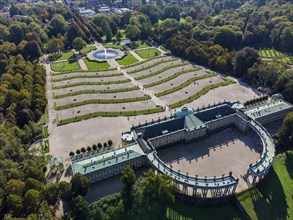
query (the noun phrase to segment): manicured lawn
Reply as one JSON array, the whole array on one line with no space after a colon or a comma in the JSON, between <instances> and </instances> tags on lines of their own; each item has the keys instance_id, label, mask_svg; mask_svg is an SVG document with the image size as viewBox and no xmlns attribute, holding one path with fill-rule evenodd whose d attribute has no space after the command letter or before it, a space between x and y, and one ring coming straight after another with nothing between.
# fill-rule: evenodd
<instances>
[{"instance_id":1,"label":"manicured lawn","mask_svg":"<svg viewBox=\"0 0 293 220\"><path fill-rule=\"evenodd\" d=\"M51 54L50 56L50 60L54 61L59 60L66 60L72 58L76 57L75 56L73 52L71 51L66 51L68 52L64 52L56 54Z\"/></svg>"},{"instance_id":2,"label":"manicured lawn","mask_svg":"<svg viewBox=\"0 0 293 220\"><path fill-rule=\"evenodd\" d=\"M48 139L44 139L46 140L43 140L41 144L41 148L43 153L49 153L50 149L49 147L49 143Z\"/></svg>"},{"instance_id":3,"label":"manicured lawn","mask_svg":"<svg viewBox=\"0 0 293 220\"><path fill-rule=\"evenodd\" d=\"M57 62L51 64L51 67L53 71L75 71L80 70L80 67L77 61L75 60L71 61Z\"/></svg>"},{"instance_id":4,"label":"manicured lawn","mask_svg":"<svg viewBox=\"0 0 293 220\"><path fill-rule=\"evenodd\" d=\"M85 58L83 58L83 60L85 63L89 71L93 71L106 70L110 67L108 63L106 62L100 62L90 61Z\"/></svg>"},{"instance_id":5,"label":"manicured lawn","mask_svg":"<svg viewBox=\"0 0 293 220\"><path fill-rule=\"evenodd\" d=\"M138 61L133 55L128 52L127 51L127 55L121 59L116 61L121 65L128 65L138 62Z\"/></svg>"},{"instance_id":6,"label":"manicured lawn","mask_svg":"<svg viewBox=\"0 0 293 220\"><path fill-rule=\"evenodd\" d=\"M42 128L42 132L43 138L48 138L48 134L49 136L48 131L48 125L44 125Z\"/></svg>"},{"instance_id":7,"label":"manicured lawn","mask_svg":"<svg viewBox=\"0 0 293 220\"><path fill-rule=\"evenodd\" d=\"M83 54L85 54L92 50L96 49L97 48L93 45L87 45L87 46L83 48L80 52Z\"/></svg>"},{"instance_id":8,"label":"manicured lawn","mask_svg":"<svg viewBox=\"0 0 293 220\"><path fill-rule=\"evenodd\" d=\"M109 48L114 48L122 50L124 50L123 46L121 44L117 43L108 43L104 45L104 47Z\"/></svg>"},{"instance_id":9,"label":"manicured lawn","mask_svg":"<svg viewBox=\"0 0 293 220\"><path fill-rule=\"evenodd\" d=\"M236 220L239 219L244 219L241 212L240 212L236 206L231 203L227 203L223 205L220 205L216 207L206 207L194 205L182 202L183 201L176 200L175 204L171 207L167 209L166 218L172 220L192 220L196 219L203 220L201 219L208 220L215 220L213 219L221 220L232 219Z\"/></svg>"},{"instance_id":10,"label":"manicured lawn","mask_svg":"<svg viewBox=\"0 0 293 220\"><path fill-rule=\"evenodd\" d=\"M146 58L151 58L157 56L161 55L160 54L160 52L154 48L148 48L150 49L138 50L135 51L140 57L145 59Z\"/></svg>"},{"instance_id":11,"label":"manicured lawn","mask_svg":"<svg viewBox=\"0 0 293 220\"><path fill-rule=\"evenodd\" d=\"M268 175L264 181L261 185L257 187L240 194L237 197L240 202L249 214L252 219L264 219L268 220L272 219L293 219L293 198L292 200L293 192L293 150L288 152L277 155L274 161L273 168Z\"/></svg>"}]
</instances>

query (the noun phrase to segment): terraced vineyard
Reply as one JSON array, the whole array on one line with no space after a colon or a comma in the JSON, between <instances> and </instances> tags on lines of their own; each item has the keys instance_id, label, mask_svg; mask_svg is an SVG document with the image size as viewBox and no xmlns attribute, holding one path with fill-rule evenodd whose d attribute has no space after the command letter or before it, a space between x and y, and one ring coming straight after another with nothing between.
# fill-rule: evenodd
<instances>
[{"instance_id":1,"label":"terraced vineyard","mask_svg":"<svg viewBox=\"0 0 293 220\"><path fill-rule=\"evenodd\" d=\"M275 50L276 49L261 49L260 51L259 49L259 54L262 58L267 59L267 61L271 60L272 61L279 62L284 64L293 65L293 56L289 56L285 54Z\"/></svg>"},{"instance_id":2,"label":"terraced vineyard","mask_svg":"<svg viewBox=\"0 0 293 220\"><path fill-rule=\"evenodd\" d=\"M157 113L182 106L202 96L208 92L222 86L226 86L233 83L233 82L200 67L175 57L162 55L153 57L145 56L150 50L154 53L160 52L153 48L141 50L140 56L145 58L139 63L129 51L126 56L117 62L120 68L114 69L110 69L107 62L101 63L90 63L91 68L89 68L89 63L84 59L85 63L88 67L87 71L80 69L77 61L63 61L59 63L52 63L51 84L53 91L54 107L57 112L58 125L62 125L94 117L136 116L136 115ZM78 71L69 71L72 70L76 69Z\"/></svg>"}]
</instances>

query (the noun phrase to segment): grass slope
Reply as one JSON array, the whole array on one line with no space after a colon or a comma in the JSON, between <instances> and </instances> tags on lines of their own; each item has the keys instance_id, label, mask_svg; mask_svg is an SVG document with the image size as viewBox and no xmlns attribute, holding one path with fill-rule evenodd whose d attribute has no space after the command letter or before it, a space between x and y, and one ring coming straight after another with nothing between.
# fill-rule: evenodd
<instances>
[{"instance_id":1,"label":"grass slope","mask_svg":"<svg viewBox=\"0 0 293 220\"><path fill-rule=\"evenodd\" d=\"M288 152L277 155L273 163L273 167L263 183L262 183L256 188L251 189L236 196L242 205L246 210L252 219L263 219L267 220L282 219L293 219L293 154L293 150Z\"/></svg>"},{"instance_id":2,"label":"grass slope","mask_svg":"<svg viewBox=\"0 0 293 220\"><path fill-rule=\"evenodd\" d=\"M142 58L144 59L149 58L156 57L154 56L159 56L160 54L160 53L157 49L153 48L148 48L150 49L136 50L135 53L136 53Z\"/></svg>"},{"instance_id":3,"label":"grass slope","mask_svg":"<svg viewBox=\"0 0 293 220\"><path fill-rule=\"evenodd\" d=\"M116 61L120 64L118 65L124 65L124 66L132 64L138 62L138 60L130 53L128 51L126 56L125 56L121 59L120 59Z\"/></svg>"},{"instance_id":4,"label":"grass slope","mask_svg":"<svg viewBox=\"0 0 293 220\"><path fill-rule=\"evenodd\" d=\"M85 63L89 71L99 71L106 70L111 66L106 62L100 62L90 61L85 58L83 58L83 60Z\"/></svg>"},{"instance_id":5,"label":"grass slope","mask_svg":"<svg viewBox=\"0 0 293 220\"><path fill-rule=\"evenodd\" d=\"M50 54L50 60L54 61L59 60L66 60L72 58L76 57L75 56L73 52L71 51L66 51L68 52L64 52L56 54Z\"/></svg>"},{"instance_id":6,"label":"grass slope","mask_svg":"<svg viewBox=\"0 0 293 220\"><path fill-rule=\"evenodd\" d=\"M87 45L87 46L83 48L80 52L83 54L85 54L92 50L96 49L97 48L93 45Z\"/></svg>"},{"instance_id":7,"label":"grass slope","mask_svg":"<svg viewBox=\"0 0 293 220\"><path fill-rule=\"evenodd\" d=\"M77 61L75 60L69 60L71 61L58 62L52 63L51 66L52 70L55 71L59 72L68 71L75 71L80 70L80 67Z\"/></svg>"}]
</instances>

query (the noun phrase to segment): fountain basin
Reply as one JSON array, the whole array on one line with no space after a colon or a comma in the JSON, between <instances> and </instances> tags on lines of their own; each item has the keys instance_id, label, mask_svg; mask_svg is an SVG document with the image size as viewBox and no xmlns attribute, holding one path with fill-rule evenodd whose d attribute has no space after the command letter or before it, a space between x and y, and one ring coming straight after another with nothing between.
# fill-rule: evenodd
<instances>
[{"instance_id":1,"label":"fountain basin","mask_svg":"<svg viewBox=\"0 0 293 220\"><path fill-rule=\"evenodd\" d=\"M123 57L124 54L125 53L118 49L111 49L113 48L109 49L99 50L92 51L86 55L89 60L96 61L105 61L113 59L115 59Z\"/></svg>"}]
</instances>

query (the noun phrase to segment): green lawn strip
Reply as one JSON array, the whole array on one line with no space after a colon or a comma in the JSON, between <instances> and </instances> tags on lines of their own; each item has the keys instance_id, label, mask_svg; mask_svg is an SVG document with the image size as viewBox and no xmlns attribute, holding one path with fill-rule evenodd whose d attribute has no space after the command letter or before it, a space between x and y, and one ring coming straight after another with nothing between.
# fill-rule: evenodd
<instances>
[{"instance_id":1,"label":"green lawn strip","mask_svg":"<svg viewBox=\"0 0 293 220\"><path fill-rule=\"evenodd\" d=\"M113 104L120 103L135 102L139 101L148 100L150 99L150 96L146 95L144 96L131 98L119 99L98 99L86 100L81 102L77 102L65 105L59 106L58 105L56 110L62 110L74 107L76 107L89 104Z\"/></svg>"},{"instance_id":2,"label":"green lawn strip","mask_svg":"<svg viewBox=\"0 0 293 220\"><path fill-rule=\"evenodd\" d=\"M220 204L214 205L216 206L208 205L210 206L197 205L179 200L180 199L176 199L174 204L171 206L167 207L166 214L166 218L170 220L209 220L213 219L222 220L229 220L227 219L234 220L244 220L244 218L242 214L236 205L231 202Z\"/></svg>"},{"instance_id":3,"label":"green lawn strip","mask_svg":"<svg viewBox=\"0 0 293 220\"><path fill-rule=\"evenodd\" d=\"M174 103L170 105L170 108L174 108L179 107L183 105L191 102L197 99L208 92L209 90L214 89L219 87L224 86L235 83L234 81L230 80L227 81L215 84L210 85L205 87L195 94L189 97L178 102Z\"/></svg>"},{"instance_id":4,"label":"green lawn strip","mask_svg":"<svg viewBox=\"0 0 293 220\"><path fill-rule=\"evenodd\" d=\"M136 52L140 57L144 59L145 58L149 58L153 57L158 56L161 54L160 51L156 50L158 49L152 48L148 48L150 49L135 50L135 54Z\"/></svg>"},{"instance_id":5,"label":"green lawn strip","mask_svg":"<svg viewBox=\"0 0 293 220\"><path fill-rule=\"evenodd\" d=\"M55 99L59 99L72 96L83 94L88 94L111 93L118 93L137 90L140 88L137 86L133 86L135 87L123 88L119 89L103 90L82 90L74 92L58 95L53 95Z\"/></svg>"},{"instance_id":6,"label":"green lawn strip","mask_svg":"<svg viewBox=\"0 0 293 220\"><path fill-rule=\"evenodd\" d=\"M197 67L195 68L189 69L178 72L177 72L174 74L168 77L158 81L152 83L146 84L143 86L146 88L152 87L166 82L171 80L177 77L186 73L188 73L200 70L202 69L201 67ZM195 77L192 78L195 80L211 77L209 75L215 76L217 74L211 75L213 74L208 74L204 75Z\"/></svg>"},{"instance_id":7,"label":"green lawn strip","mask_svg":"<svg viewBox=\"0 0 293 220\"><path fill-rule=\"evenodd\" d=\"M53 71L61 72L66 71L76 71L80 70L80 67L77 61L75 60L73 61L57 62L51 64L51 67Z\"/></svg>"},{"instance_id":8,"label":"green lawn strip","mask_svg":"<svg viewBox=\"0 0 293 220\"><path fill-rule=\"evenodd\" d=\"M138 61L131 53L127 52L126 54L127 55L120 59L117 59L117 62L121 65L128 65L138 62Z\"/></svg>"},{"instance_id":9,"label":"green lawn strip","mask_svg":"<svg viewBox=\"0 0 293 220\"><path fill-rule=\"evenodd\" d=\"M49 140L48 139L44 139L43 141L42 139L41 145L41 149L44 154L47 153L49 153L50 150L49 145Z\"/></svg>"},{"instance_id":10,"label":"green lawn strip","mask_svg":"<svg viewBox=\"0 0 293 220\"><path fill-rule=\"evenodd\" d=\"M157 108L142 110L135 111L131 111L109 112L97 112L91 113L84 115L78 116L71 118L66 119L58 121L58 126L63 125L70 123L79 121L96 117L108 117L127 116L133 116L151 114L156 113L164 111L164 108L162 107L155 107Z\"/></svg>"},{"instance_id":11,"label":"green lawn strip","mask_svg":"<svg viewBox=\"0 0 293 220\"><path fill-rule=\"evenodd\" d=\"M124 69L132 67L138 66L145 63L155 59L157 59L157 57L153 57L153 58L146 59L140 62L132 64L130 64L126 66L121 67L121 69ZM162 56L159 58L163 58L167 56Z\"/></svg>"},{"instance_id":12,"label":"green lawn strip","mask_svg":"<svg viewBox=\"0 0 293 220\"><path fill-rule=\"evenodd\" d=\"M109 77L120 76L124 74L121 73L112 73L114 74L109 74L93 75L79 75L64 77L63 78L51 79L52 82L55 82L67 80L79 78L96 78Z\"/></svg>"},{"instance_id":13,"label":"green lawn strip","mask_svg":"<svg viewBox=\"0 0 293 220\"><path fill-rule=\"evenodd\" d=\"M88 52L96 49L97 48L93 45L89 45L85 47L79 52L83 54L89 53Z\"/></svg>"},{"instance_id":14,"label":"green lawn strip","mask_svg":"<svg viewBox=\"0 0 293 220\"><path fill-rule=\"evenodd\" d=\"M69 74L76 72L82 72L91 73L95 73L99 71L82 70L81 69L77 71L69 71L55 72L51 72L51 76L55 76ZM110 72L112 70L116 70L116 68L110 68L105 71L106 72Z\"/></svg>"},{"instance_id":15,"label":"green lawn strip","mask_svg":"<svg viewBox=\"0 0 293 220\"><path fill-rule=\"evenodd\" d=\"M108 43L104 45L104 47L109 48L113 48L117 49L124 50L123 46L120 44L112 43Z\"/></svg>"},{"instance_id":16,"label":"green lawn strip","mask_svg":"<svg viewBox=\"0 0 293 220\"><path fill-rule=\"evenodd\" d=\"M150 65L137 69L133 70L128 72L128 74L130 74L138 72L149 69L158 65L161 65L159 64L175 61L180 59L178 58L174 58L169 60L164 60L156 62Z\"/></svg>"},{"instance_id":17,"label":"green lawn strip","mask_svg":"<svg viewBox=\"0 0 293 220\"><path fill-rule=\"evenodd\" d=\"M54 86L53 84L53 89L61 89L71 87L83 85L102 85L117 84L129 82L132 80L129 79L125 79L123 80L108 81L102 82L80 82L68 84L58 86Z\"/></svg>"},{"instance_id":18,"label":"green lawn strip","mask_svg":"<svg viewBox=\"0 0 293 220\"><path fill-rule=\"evenodd\" d=\"M43 138L48 138L48 125L44 125L43 127L42 125L42 134Z\"/></svg>"},{"instance_id":19,"label":"green lawn strip","mask_svg":"<svg viewBox=\"0 0 293 220\"><path fill-rule=\"evenodd\" d=\"M276 156L275 161L274 159L273 167L263 182L258 185L257 188L253 188L237 195L237 198L241 204L245 209L252 219L264 219L268 220L281 219L293 219L293 202L292 198L293 188L292 190L293 182L293 151L287 151L289 152L282 153Z\"/></svg>"},{"instance_id":20,"label":"green lawn strip","mask_svg":"<svg viewBox=\"0 0 293 220\"><path fill-rule=\"evenodd\" d=\"M75 56L73 52L71 51L66 51L68 52L64 52L56 54L50 54L50 57L49 57L51 61L64 60L71 59L69 58L74 58Z\"/></svg>"},{"instance_id":21,"label":"green lawn strip","mask_svg":"<svg viewBox=\"0 0 293 220\"><path fill-rule=\"evenodd\" d=\"M83 60L86 65L88 69L88 70L93 71L98 71L107 70L110 66L107 62L103 62L89 61L88 59L84 58L83 59Z\"/></svg>"},{"instance_id":22,"label":"green lawn strip","mask_svg":"<svg viewBox=\"0 0 293 220\"><path fill-rule=\"evenodd\" d=\"M174 65L168 66L156 71L149 74L143 75L144 76L135 77L135 80L139 80L151 77L159 74L169 69L176 68L176 67L185 66L189 64L190 63L186 61L186 62Z\"/></svg>"}]
</instances>

